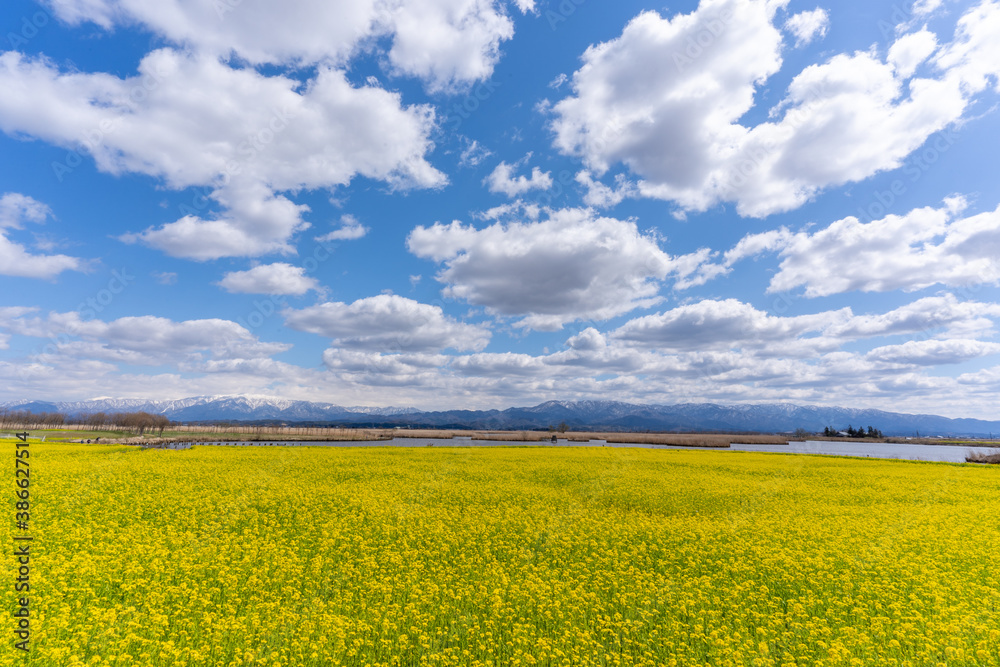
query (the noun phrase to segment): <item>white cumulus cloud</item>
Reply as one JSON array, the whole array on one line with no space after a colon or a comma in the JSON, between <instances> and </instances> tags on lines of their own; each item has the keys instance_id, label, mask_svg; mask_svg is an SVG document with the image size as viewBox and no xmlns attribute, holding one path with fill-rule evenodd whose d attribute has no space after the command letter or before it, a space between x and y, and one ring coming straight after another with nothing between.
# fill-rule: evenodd
<instances>
[{"instance_id":1,"label":"white cumulus cloud","mask_svg":"<svg viewBox=\"0 0 1000 667\"><path fill-rule=\"evenodd\" d=\"M546 221L497 223L482 230L459 222L416 227L407 238L407 246L413 254L445 264L436 278L446 285L444 295L487 307L492 314L523 317L517 325L543 330L557 330L565 323L579 319L605 319L658 303L660 284L675 268L675 260L661 250L655 239L639 232L635 222L597 217L587 209L554 210Z\"/></svg>"},{"instance_id":2,"label":"white cumulus cloud","mask_svg":"<svg viewBox=\"0 0 1000 667\"><path fill-rule=\"evenodd\" d=\"M463 323L445 315L439 306L424 304L398 295L378 295L361 299L349 304L341 302L329 302L299 310L285 310L284 314L288 327L329 337L337 347L378 352L435 352L448 348L459 350L482 350L490 339L490 331L480 326Z\"/></svg>"},{"instance_id":3,"label":"white cumulus cloud","mask_svg":"<svg viewBox=\"0 0 1000 667\"><path fill-rule=\"evenodd\" d=\"M868 337L922 334L935 337L964 337L993 335L993 320L1000 317L1000 304L986 302L960 301L952 294L944 294L939 296L927 297L905 304L885 313L857 315L829 327L827 331L830 335L847 340Z\"/></svg>"},{"instance_id":4,"label":"white cumulus cloud","mask_svg":"<svg viewBox=\"0 0 1000 667\"><path fill-rule=\"evenodd\" d=\"M751 350L766 356L797 356L833 351L845 344L863 339L898 336L918 336L943 343L952 340L965 340L994 335L994 320L1000 319L1000 304L958 300L954 295L946 294L917 300L883 313L856 315L851 308L794 316L784 316L762 310L736 299L706 300L684 305L662 312L633 319L608 334L608 339L643 348L678 351L726 350L730 349ZM980 345L987 355L992 348ZM571 347L578 348L576 340L570 340ZM922 347L934 347L928 343Z\"/></svg>"},{"instance_id":5,"label":"white cumulus cloud","mask_svg":"<svg viewBox=\"0 0 1000 667\"><path fill-rule=\"evenodd\" d=\"M334 241L355 240L363 237L368 233L369 228L363 225L352 215L347 214L341 217L341 226L335 230L319 237L315 240L323 242Z\"/></svg>"},{"instance_id":6,"label":"white cumulus cloud","mask_svg":"<svg viewBox=\"0 0 1000 667\"><path fill-rule=\"evenodd\" d=\"M8 133L35 137L92 156L100 170L113 174L140 173L159 178L170 188L206 187L221 211L214 215L192 210L176 221L123 237L125 241L141 241L176 256L202 260L230 256L255 256L276 252L291 253L290 237L309 226L301 217L308 208L294 203L281 192L346 185L357 175L387 182L393 188L441 186L447 179L426 161L435 114L429 106L403 106L399 94L372 87L351 85L341 71L321 66L306 86L284 76L264 76L251 69L234 69L212 58L162 48L142 58L137 76L123 79L108 74L61 71L50 62L10 52L0 55L0 86L11 93L0 97L0 128Z\"/></svg>"},{"instance_id":7,"label":"white cumulus cloud","mask_svg":"<svg viewBox=\"0 0 1000 667\"><path fill-rule=\"evenodd\" d=\"M789 291L801 287L807 297L816 297L851 291L882 292L896 290L912 291L938 284L950 287L1000 283L1000 208L963 218L965 203L962 198L951 198L940 208L927 207L865 223L852 216L844 218L818 230L792 233L785 229L749 235L725 255L728 263L762 252L777 252L781 262L768 287L769 292Z\"/></svg>"},{"instance_id":8,"label":"white cumulus cloud","mask_svg":"<svg viewBox=\"0 0 1000 667\"><path fill-rule=\"evenodd\" d=\"M586 189L583 199L584 203L595 208L605 208L614 207L625 199L638 196L638 189L634 183L627 180L624 174L617 175L615 179L615 186L609 186L599 181L595 180L589 171L584 170L577 173L575 179L579 183Z\"/></svg>"},{"instance_id":9,"label":"white cumulus cloud","mask_svg":"<svg viewBox=\"0 0 1000 667\"><path fill-rule=\"evenodd\" d=\"M1000 353L1000 344L976 340L959 339L933 340L911 341L896 345L878 347L868 352L865 356L871 360L897 364L924 366L934 366L958 363L994 354Z\"/></svg>"},{"instance_id":10,"label":"white cumulus cloud","mask_svg":"<svg viewBox=\"0 0 1000 667\"><path fill-rule=\"evenodd\" d=\"M551 172L542 172L538 166L532 168L530 177L522 175L514 176L514 172L525 160L512 164L504 162L499 163L496 167L484 180L484 184L487 184L490 192L505 194L509 197L515 197L533 189L547 190L552 187L553 181L551 177Z\"/></svg>"},{"instance_id":11,"label":"white cumulus cloud","mask_svg":"<svg viewBox=\"0 0 1000 667\"><path fill-rule=\"evenodd\" d=\"M894 68L899 76L910 77L921 63L925 62L937 48L937 37L927 29L923 29L904 36L895 41L889 50L887 60Z\"/></svg>"},{"instance_id":12,"label":"white cumulus cloud","mask_svg":"<svg viewBox=\"0 0 1000 667\"><path fill-rule=\"evenodd\" d=\"M812 315L784 317L767 313L735 299L707 300L681 306L668 311L631 320L610 334L615 339L646 347L677 350L696 350L750 346L755 347L781 344L784 354L793 353L788 346L806 332L818 332L837 322L843 322L851 317L850 310L834 311ZM824 339L814 339L812 343L829 348L831 343Z\"/></svg>"},{"instance_id":13,"label":"white cumulus cloud","mask_svg":"<svg viewBox=\"0 0 1000 667\"><path fill-rule=\"evenodd\" d=\"M826 188L860 180L896 167L933 134L962 119L967 109L1000 72L1000 53L994 38L1000 28L1000 3L988 0L967 12L958 22L953 40L931 57L931 32L902 36L884 61L874 51L835 55L794 75L783 100L768 110L770 120L749 126L740 120L754 107L757 90L782 68L782 35L773 23L782 4L760 0L703 0L694 12L668 18L646 11L630 21L618 38L589 47L583 55L583 65L572 77L573 94L551 106L556 149L579 158L597 177L620 162L639 178L637 185L642 196L672 201L685 211L703 211L721 202L734 202L740 215L758 217L795 209ZM920 58L930 59L933 77L912 77Z\"/></svg>"},{"instance_id":14,"label":"white cumulus cloud","mask_svg":"<svg viewBox=\"0 0 1000 667\"><path fill-rule=\"evenodd\" d=\"M0 198L0 228L9 228L20 229L25 221L37 223L42 223L53 214L51 209L43 203L38 201L31 197L18 193L5 193Z\"/></svg>"},{"instance_id":15,"label":"white cumulus cloud","mask_svg":"<svg viewBox=\"0 0 1000 667\"><path fill-rule=\"evenodd\" d=\"M88 264L79 258L59 254L53 255L33 254L23 245L8 238L8 229L21 229L24 222L42 223L52 215L51 209L46 205L28 196L18 193L6 193L0 197L0 275L44 279L53 279L66 270L83 271Z\"/></svg>"},{"instance_id":16,"label":"white cumulus cloud","mask_svg":"<svg viewBox=\"0 0 1000 667\"><path fill-rule=\"evenodd\" d=\"M282 343L263 342L238 323L217 318L179 321L153 316L128 316L109 321L83 318L78 312L53 312L44 317L23 317L4 322L0 326L18 335L48 339L41 352L42 357L154 366L181 363L196 365L208 360L261 359L287 350L292 346Z\"/></svg>"},{"instance_id":17,"label":"white cumulus cloud","mask_svg":"<svg viewBox=\"0 0 1000 667\"><path fill-rule=\"evenodd\" d=\"M490 76L500 55L499 44L512 38L515 29L502 1L490 0L353 0L349 2L324 2L320 0L289 0L280 4L261 2L237 2L230 0L164 0L152 3L135 0L49 0L48 4L59 18L73 25L89 21L106 29L138 23L173 43L216 57L226 57L233 53L255 65L269 64L306 66L320 63L342 65L360 50L370 47L376 40L388 39L387 63L393 71L422 78L431 91L450 91ZM516 7L523 13L535 10L533 0L515 0Z\"/></svg>"},{"instance_id":18,"label":"white cumulus cloud","mask_svg":"<svg viewBox=\"0 0 1000 667\"><path fill-rule=\"evenodd\" d=\"M266 294L277 295L299 295L318 288L318 282L313 278L305 276L304 268L285 263L275 263L266 265L261 265L245 271L228 272L218 284L229 292L236 293Z\"/></svg>"},{"instance_id":19,"label":"white cumulus cloud","mask_svg":"<svg viewBox=\"0 0 1000 667\"><path fill-rule=\"evenodd\" d=\"M801 12L790 17L784 25L785 29L791 32L796 38L796 47L807 45L817 37L821 38L826 35L829 25L829 16L826 10L820 7L810 11Z\"/></svg>"}]
</instances>

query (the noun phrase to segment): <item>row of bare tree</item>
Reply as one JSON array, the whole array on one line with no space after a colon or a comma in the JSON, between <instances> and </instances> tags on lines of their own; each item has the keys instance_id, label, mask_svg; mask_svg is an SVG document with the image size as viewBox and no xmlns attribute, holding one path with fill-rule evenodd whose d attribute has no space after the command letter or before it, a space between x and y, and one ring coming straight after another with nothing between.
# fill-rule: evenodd
<instances>
[{"instance_id":1,"label":"row of bare tree","mask_svg":"<svg viewBox=\"0 0 1000 667\"><path fill-rule=\"evenodd\" d=\"M116 431L125 431L139 435L156 432L161 435L171 422L168 418L162 415L155 415L144 412L122 413L106 413L102 412L69 418L65 414L54 412L34 413L23 410L12 410L0 408L0 429L21 429L34 430L46 428L54 428L69 424L86 426L93 430Z\"/></svg>"},{"instance_id":2,"label":"row of bare tree","mask_svg":"<svg viewBox=\"0 0 1000 667\"><path fill-rule=\"evenodd\" d=\"M65 423L65 415L57 412L48 412L34 413L24 410L11 410L4 408L0 408L0 428L5 430L21 428L29 429L50 428L61 426Z\"/></svg>"},{"instance_id":3,"label":"row of bare tree","mask_svg":"<svg viewBox=\"0 0 1000 667\"><path fill-rule=\"evenodd\" d=\"M107 413L100 412L84 416L81 422L96 430L120 430L129 431L141 435L147 432L151 433L155 431L162 435L164 429L170 425L171 421L163 415L155 415L144 412L122 413Z\"/></svg>"}]
</instances>

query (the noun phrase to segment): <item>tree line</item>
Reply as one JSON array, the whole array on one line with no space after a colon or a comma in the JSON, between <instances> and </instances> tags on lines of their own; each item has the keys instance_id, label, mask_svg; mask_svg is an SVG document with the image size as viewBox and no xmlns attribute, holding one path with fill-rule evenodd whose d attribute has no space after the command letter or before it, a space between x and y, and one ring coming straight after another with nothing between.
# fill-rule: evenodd
<instances>
[{"instance_id":1,"label":"tree line","mask_svg":"<svg viewBox=\"0 0 1000 667\"><path fill-rule=\"evenodd\" d=\"M0 429L20 429L33 430L57 427L67 425L81 425L97 431L124 431L139 435L156 432L161 435L171 422L167 417L143 412L123 412L109 413L101 412L68 417L65 413L51 412L34 413L27 410L12 410L0 407Z\"/></svg>"},{"instance_id":2,"label":"tree line","mask_svg":"<svg viewBox=\"0 0 1000 667\"><path fill-rule=\"evenodd\" d=\"M57 412L48 412L34 413L24 410L11 410L4 408L0 408L0 429L24 428L29 429L50 428L65 425L65 415Z\"/></svg>"},{"instance_id":3,"label":"tree line","mask_svg":"<svg viewBox=\"0 0 1000 667\"><path fill-rule=\"evenodd\" d=\"M844 432L848 437L859 438L873 438L880 439L884 437L881 431L869 425L866 429L860 427L856 429L849 425L843 432L837 429L830 427L825 427L823 435L829 437L841 437Z\"/></svg>"}]
</instances>

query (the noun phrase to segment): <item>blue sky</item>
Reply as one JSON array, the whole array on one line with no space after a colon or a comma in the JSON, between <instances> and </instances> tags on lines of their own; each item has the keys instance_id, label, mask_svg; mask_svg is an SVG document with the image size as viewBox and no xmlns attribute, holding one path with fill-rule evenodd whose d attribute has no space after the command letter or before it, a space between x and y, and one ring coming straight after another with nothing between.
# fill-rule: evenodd
<instances>
[{"instance_id":1,"label":"blue sky","mask_svg":"<svg viewBox=\"0 0 1000 667\"><path fill-rule=\"evenodd\" d=\"M825 2L729 0L657 4L587 0L373 0L351 3L176 0L150 4L134 0L13 0L0 9L0 401L250 394L358 405L497 409L552 399L611 399L643 403L783 401L995 418L1000 379L1000 191L997 181L1000 2Z\"/></svg>"}]
</instances>

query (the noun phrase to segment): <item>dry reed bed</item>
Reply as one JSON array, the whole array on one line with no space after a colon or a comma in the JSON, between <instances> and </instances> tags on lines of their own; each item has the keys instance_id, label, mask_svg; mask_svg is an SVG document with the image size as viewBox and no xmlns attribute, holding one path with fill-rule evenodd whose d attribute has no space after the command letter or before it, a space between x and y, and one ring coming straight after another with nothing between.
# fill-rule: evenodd
<instances>
[{"instance_id":1,"label":"dry reed bed","mask_svg":"<svg viewBox=\"0 0 1000 667\"><path fill-rule=\"evenodd\" d=\"M608 442L651 444L706 447L726 447L732 443L755 444L787 444L789 440L785 436L767 435L718 434L710 433L674 434L667 433L651 434L633 434L613 433L605 435Z\"/></svg>"},{"instance_id":2,"label":"dry reed bed","mask_svg":"<svg viewBox=\"0 0 1000 667\"><path fill-rule=\"evenodd\" d=\"M884 440L884 442L895 444L926 445L971 446L983 447L996 445L996 441L984 438L917 438L889 437Z\"/></svg>"},{"instance_id":3,"label":"dry reed bed","mask_svg":"<svg viewBox=\"0 0 1000 667\"><path fill-rule=\"evenodd\" d=\"M176 425L166 430L172 433L190 433L191 437L202 436L209 438L214 435L280 436L285 439L303 439L336 441L349 440L378 440L392 437L392 429L349 428L337 427L300 427L268 426ZM247 440L262 439L258 438L241 438Z\"/></svg>"},{"instance_id":4,"label":"dry reed bed","mask_svg":"<svg viewBox=\"0 0 1000 667\"><path fill-rule=\"evenodd\" d=\"M966 462L974 463L993 464L1000 464L1000 451L990 452L992 453L970 452L966 457Z\"/></svg>"},{"instance_id":5,"label":"dry reed bed","mask_svg":"<svg viewBox=\"0 0 1000 667\"><path fill-rule=\"evenodd\" d=\"M783 436L754 434L744 435L705 433L680 434L676 433L581 432L556 433L539 431L468 431L437 429L403 429L387 431L399 438L420 438L451 439L455 437L471 437L477 440L542 442L551 440L552 436L572 442L587 442L591 440L604 440L610 443L625 443L707 447L726 447L735 442L750 444L788 444L788 438Z\"/></svg>"},{"instance_id":6,"label":"dry reed bed","mask_svg":"<svg viewBox=\"0 0 1000 667\"><path fill-rule=\"evenodd\" d=\"M556 433L545 431L478 431L451 429L396 429L236 426L215 426L194 425L190 426L173 426L162 436L118 438L112 436L100 439L131 444L147 443L152 440L158 442L209 442L233 440L246 441L298 440L307 441L370 441L389 440L395 437L439 439L470 438L476 440L516 442L549 442L554 434L558 439L584 443L593 440L603 440L609 443L625 443L698 447L727 447L734 442L749 444L788 444L788 437L776 435L701 433L574 432Z\"/></svg>"},{"instance_id":7,"label":"dry reed bed","mask_svg":"<svg viewBox=\"0 0 1000 667\"><path fill-rule=\"evenodd\" d=\"M391 435L386 435L381 429L348 429L344 428L328 429L308 429L317 433L301 433L295 431L302 431L307 429L289 429L289 433L279 429L270 429L265 432L253 432L245 435L238 432L222 432L215 434L195 431L188 435L173 435L174 440L214 442L231 440L256 442L265 441L378 441L391 439Z\"/></svg>"},{"instance_id":8,"label":"dry reed bed","mask_svg":"<svg viewBox=\"0 0 1000 667\"><path fill-rule=\"evenodd\" d=\"M103 435L99 437L100 443L141 444L176 442L204 443L237 441L245 442L299 441L303 442L330 441L382 441L391 439L391 435L387 435L380 429L308 429L319 433L284 432L279 428L270 428L266 432L226 431L207 432L203 430L188 430L172 429L164 435L127 436ZM306 429L288 429L292 431L301 431ZM97 438L86 438L96 442Z\"/></svg>"}]
</instances>

